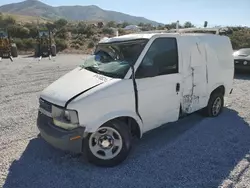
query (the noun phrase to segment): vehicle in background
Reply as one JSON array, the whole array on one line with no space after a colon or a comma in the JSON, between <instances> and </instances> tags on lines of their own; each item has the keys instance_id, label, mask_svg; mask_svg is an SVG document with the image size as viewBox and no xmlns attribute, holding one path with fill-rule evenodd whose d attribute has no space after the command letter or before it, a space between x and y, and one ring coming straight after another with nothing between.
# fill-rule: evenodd
<instances>
[{"instance_id":1,"label":"vehicle in background","mask_svg":"<svg viewBox=\"0 0 250 188\"><path fill-rule=\"evenodd\" d=\"M0 29L0 58L10 58L12 62L13 61L12 57L18 57L18 53L16 44L13 41L10 37L8 33L5 29Z\"/></svg>"},{"instance_id":2,"label":"vehicle in background","mask_svg":"<svg viewBox=\"0 0 250 188\"><path fill-rule=\"evenodd\" d=\"M55 41L53 35L53 33L49 30L38 30L38 34L36 42L35 51L35 57L45 57L56 56L56 46Z\"/></svg>"},{"instance_id":3,"label":"vehicle in background","mask_svg":"<svg viewBox=\"0 0 250 188\"><path fill-rule=\"evenodd\" d=\"M233 53L235 68L236 71L250 71L250 48L242 48L238 50L237 50Z\"/></svg>"},{"instance_id":4,"label":"vehicle in background","mask_svg":"<svg viewBox=\"0 0 250 188\"><path fill-rule=\"evenodd\" d=\"M229 37L212 34L188 33L181 29L176 33L156 31L145 32L102 39L96 47L94 54L81 65L57 80L45 89L40 96L40 106L38 112L37 124L42 138L55 147L64 150L86 154L88 160L97 165L112 167L119 164L126 159L133 144L132 137L141 138L147 132L169 122L173 122L186 115L201 110L209 117L216 117L223 111L224 97L229 95L232 91L234 75L233 49Z\"/></svg>"}]
</instances>

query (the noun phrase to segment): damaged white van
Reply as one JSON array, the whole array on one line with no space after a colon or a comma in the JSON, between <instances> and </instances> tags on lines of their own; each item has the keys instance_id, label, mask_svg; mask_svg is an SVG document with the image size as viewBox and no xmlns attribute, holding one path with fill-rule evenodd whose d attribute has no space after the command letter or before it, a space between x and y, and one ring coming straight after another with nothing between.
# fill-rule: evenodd
<instances>
[{"instance_id":1,"label":"damaged white van","mask_svg":"<svg viewBox=\"0 0 250 188\"><path fill-rule=\"evenodd\" d=\"M119 164L127 158L132 145L132 136L141 138L144 133L166 123L176 121L184 114L189 114L199 110L204 110L209 117L216 117L223 111L224 97L232 92L234 72L233 50L229 37L212 34L179 32L173 33L163 33L159 32L131 34L102 40L96 47L94 54L85 61L78 67L60 78L45 89L40 96L40 105L38 113L37 124L42 138L55 147L67 151L86 154L88 160L96 165L112 167Z\"/></svg>"}]
</instances>

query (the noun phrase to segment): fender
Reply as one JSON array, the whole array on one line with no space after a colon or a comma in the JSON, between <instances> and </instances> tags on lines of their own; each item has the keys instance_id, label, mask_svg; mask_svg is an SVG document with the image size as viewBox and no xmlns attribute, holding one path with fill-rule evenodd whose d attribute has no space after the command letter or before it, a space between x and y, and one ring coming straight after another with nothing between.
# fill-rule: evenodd
<instances>
[{"instance_id":1,"label":"fender","mask_svg":"<svg viewBox=\"0 0 250 188\"><path fill-rule=\"evenodd\" d=\"M88 122L86 128L86 132L92 133L96 131L99 127L110 120L120 117L124 117L125 116L133 118L138 124L140 129L141 135L139 136L142 136L143 132L142 134L143 128L143 124L140 118L136 113L137 112L125 110L120 110L122 111L116 111L110 112L91 122Z\"/></svg>"}]
</instances>

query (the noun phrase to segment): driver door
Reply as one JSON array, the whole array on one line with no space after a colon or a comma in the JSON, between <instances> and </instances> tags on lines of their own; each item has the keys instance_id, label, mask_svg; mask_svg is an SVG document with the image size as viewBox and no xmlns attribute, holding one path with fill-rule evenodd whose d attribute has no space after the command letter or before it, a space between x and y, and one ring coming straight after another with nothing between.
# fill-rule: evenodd
<instances>
[{"instance_id":1,"label":"driver door","mask_svg":"<svg viewBox=\"0 0 250 188\"><path fill-rule=\"evenodd\" d=\"M176 38L161 37L155 39L152 43L145 55L135 74L137 86L138 94L138 110L141 117L143 121L144 127L143 133L144 132L148 131L168 122L172 122L178 120L179 116L180 102L181 78L179 71L179 60L178 53L177 42Z\"/></svg>"}]
</instances>

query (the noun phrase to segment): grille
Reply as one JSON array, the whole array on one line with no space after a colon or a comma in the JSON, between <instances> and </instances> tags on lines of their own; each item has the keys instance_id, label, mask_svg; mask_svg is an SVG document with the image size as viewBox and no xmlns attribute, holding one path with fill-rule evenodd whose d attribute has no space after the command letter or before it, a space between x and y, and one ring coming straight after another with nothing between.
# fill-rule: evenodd
<instances>
[{"instance_id":1,"label":"grille","mask_svg":"<svg viewBox=\"0 0 250 188\"><path fill-rule=\"evenodd\" d=\"M52 104L46 101L41 98L39 100L39 107L45 110L46 110L46 111L51 113L52 111Z\"/></svg>"}]
</instances>

